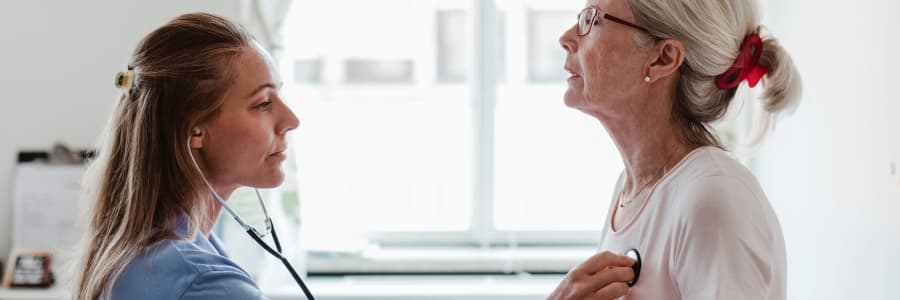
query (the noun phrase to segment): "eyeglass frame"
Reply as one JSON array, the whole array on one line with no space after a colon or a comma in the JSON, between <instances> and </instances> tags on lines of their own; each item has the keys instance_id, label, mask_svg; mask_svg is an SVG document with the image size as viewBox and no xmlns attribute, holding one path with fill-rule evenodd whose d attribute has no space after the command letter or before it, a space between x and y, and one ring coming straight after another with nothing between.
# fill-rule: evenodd
<instances>
[{"instance_id":1,"label":"eyeglass frame","mask_svg":"<svg viewBox=\"0 0 900 300\"><path fill-rule=\"evenodd\" d=\"M614 16L609 14L606 12L595 6L586 7L578 13L577 18L576 28L578 36L584 36L590 33L592 29L594 24L597 20L600 13L604 14L600 17L623 25L628 26L641 31L649 35L653 36L648 29L636 24ZM589 10L594 10L591 16L587 30L583 33L581 33L581 23L582 15Z\"/></svg>"}]
</instances>

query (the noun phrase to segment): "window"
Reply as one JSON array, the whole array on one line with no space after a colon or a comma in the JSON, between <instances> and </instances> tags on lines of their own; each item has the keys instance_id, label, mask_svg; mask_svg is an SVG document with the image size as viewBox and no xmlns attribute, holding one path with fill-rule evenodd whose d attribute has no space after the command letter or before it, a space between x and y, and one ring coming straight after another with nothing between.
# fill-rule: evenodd
<instances>
[{"instance_id":1,"label":"window","mask_svg":"<svg viewBox=\"0 0 900 300\"><path fill-rule=\"evenodd\" d=\"M511 66L527 66L509 71L519 76L516 80L497 86L494 146L495 159L494 204L495 228L503 232L517 232L519 237L527 237L530 232L534 243L548 242L547 236L561 237L562 242L589 242L598 237L595 231L602 228L615 183L623 167L617 150L599 122L585 114L565 106L563 100L566 73L563 69L565 54L558 41L562 32L574 25L575 16L584 3L532 3L528 6L509 1L507 8L522 18L513 42L528 46L508 48L517 50L507 52Z\"/></svg>"},{"instance_id":2,"label":"window","mask_svg":"<svg viewBox=\"0 0 900 300\"><path fill-rule=\"evenodd\" d=\"M294 63L294 68L293 72L294 78L294 83L299 85L306 84L320 84L322 81L322 74L323 64L321 59L315 58L309 59L297 59Z\"/></svg>"},{"instance_id":3,"label":"window","mask_svg":"<svg viewBox=\"0 0 900 300\"><path fill-rule=\"evenodd\" d=\"M561 33L560 29L565 29L572 26L572 17L570 11L547 11L537 10L528 12L530 22L527 30L528 40L528 45L527 49L529 56L528 73L530 82L539 83L556 83L565 82L568 75L560 66L564 64L565 55L559 55L560 51L560 46L557 41Z\"/></svg>"},{"instance_id":4,"label":"window","mask_svg":"<svg viewBox=\"0 0 900 300\"><path fill-rule=\"evenodd\" d=\"M464 82L466 70L466 32L466 16L464 10L445 10L443 11L438 11L436 23L437 31L437 62L438 82L459 83Z\"/></svg>"},{"instance_id":5,"label":"window","mask_svg":"<svg viewBox=\"0 0 900 300\"><path fill-rule=\"evenodd\" d=\"M285 50L281 63L285 86L283 92L302 122L293 135L296 191L279 194L284 208L299 212L301 244L310 252L309 271L315 273L364 272L340 261L363 252L388 260L398 257L391 247L440 247L440 255L419 254L401 255L429 261L428 270L463 271L504 271L511 266L492 249L515 247L534 249L578 244L588 249L596 244L621 164L618 154L599 122L564 105L562 97L566 87L563 68L565 53L558 44L558 36L574 23L582 2L550 0L497 0L489 7L470 0L400 1L344 0L294 3L285 26ZM564 250L519 256L545 259L537 264L518 266L529 271L564 272L583 257ZM370 265L368 272L411 272L422 263L376 264L371 259L351 266ZM459 257L470 257L475 267L460 268ZM555 264L546 262L546 258L558 258ZM440 260L450 255L458 260Z\"/></svg>"},{"instance_id":6,"label":"window","mask_svg":"<svg viewBox=\"0 0 900 300\"><path fill-rule=\"evenodd\" d=\"M331 244L335 237L351 239L374 233L403 232L465 232L470 222L472 207L472 181L473 117L465 76L464 16L466 1L429 2L389 0L385 1L346 0L330 2L303 2L294 4L285 28L286 42L284 64L321 57L324 71L323 82L285 87L284 92L301 120L301 128L295 132L292 147L295 151L303 233L315 245ZM324 34L322 28L332 28Z\"/></svg>"},{"instance_id":7,"label":"window","mask_svg":"<svg viewBox=\"0 0 900 300\"><path fill-rule=\"evenodd\" d=\"M346 82L351 84L355 83L359 83L388 84L386 83L408 84L412 82L413 78L413 69L414 65L412 61L407 59L401 60L377 60L355 59L349 59L344 62L345 70Z\"/></svg>"}]
</instances>

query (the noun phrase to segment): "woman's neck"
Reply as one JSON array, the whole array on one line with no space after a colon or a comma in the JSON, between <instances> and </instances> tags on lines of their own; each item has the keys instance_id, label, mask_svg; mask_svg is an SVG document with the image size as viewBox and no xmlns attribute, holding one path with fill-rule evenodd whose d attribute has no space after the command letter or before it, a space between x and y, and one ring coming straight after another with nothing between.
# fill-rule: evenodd
<instances>
[{"instance_id":1,"label":"woman's neck","mask_svg":"<svg viewBox=\"0 0 900 300\"><path fill-rule=\"evenodd\" d=\"M204 197L203 202L206 208L205 220L200 220L200 228L203 233L208 236L214 227L222 210L222 206L214 197L210 192L208 197ZM236 188L218 188L214 186L214 188L223 201L227 201L232 193Z\"/></svg>"},{"instance_id":2,"label":"woman's neck","mask_svg":"<svg viewBox=\"0 0 900 300\"><path fill-rule=\"evenodd\" d=\"M653 185L684 158L689 153L698 147L684 142L671 122L671 101L660 101L653 100L642 102L648 105L636 104L619 111L619 115L608 117L614 119L602 120L619 151L625 165L625 182L623 186L623 194L633 196L639 194L646 188Z\"/></svg>"},{"instance_id":3,"label":"woman's neck","mask_svg":"<svg viewBox=\"0 0 900 300\"><path fill-rule=\"evenodd\" d=\"M204 235L208 236L212 230L214 228L222 208L221 204L212 200L212 201L216 203L212 203L208 206L210 207L207 211L206 220L201 220L200 227L201 230Z\"/></svg>"}]
</instances>

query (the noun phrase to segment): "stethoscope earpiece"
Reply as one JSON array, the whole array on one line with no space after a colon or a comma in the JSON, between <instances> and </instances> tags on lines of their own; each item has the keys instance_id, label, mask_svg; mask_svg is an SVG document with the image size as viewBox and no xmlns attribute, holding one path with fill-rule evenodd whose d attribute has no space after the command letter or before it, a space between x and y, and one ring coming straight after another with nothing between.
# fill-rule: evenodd
<instances>
[{"instance_id":1,"label":"stethoscope earpiece","mask_svg":"<svg viewBox=\"0 0 900 300\"><path fill-rule=\"evenodd\" d=\"M624 254L635 261L632 267L634 273L634 277L632 281L627 282L628 286L631 287L635 285L639 278L641 267L641 257L637 249L632 248L627 250Z\"/></svg>"}]
</instances>

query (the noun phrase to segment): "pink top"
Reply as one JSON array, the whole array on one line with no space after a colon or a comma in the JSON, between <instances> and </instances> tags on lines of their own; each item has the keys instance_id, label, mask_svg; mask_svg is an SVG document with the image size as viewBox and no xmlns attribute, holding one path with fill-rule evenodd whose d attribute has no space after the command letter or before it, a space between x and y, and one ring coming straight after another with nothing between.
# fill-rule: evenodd
<instances>
[{"instance_id":1,"label":"pink top","mask_svg":"<svg viewBox=\"0 0 900 300\"><path fill-rule=\"evenodd\" d=\"M678 299L700 300L705 299L786 299L786 253L783 237L777 217L753 174L724 151L714 147L701 147L690 153L661 179L652 189L649 196L632 220L618 225L619 231L612 231L611 221L618 206L613 200L599 249L622 254L629 248L637 248L642 258L642 268L638 282L624 300L650 299L655 300ZM620 178L615 193L620 191L624 181Z\"/></svg>"}]
</instances>

